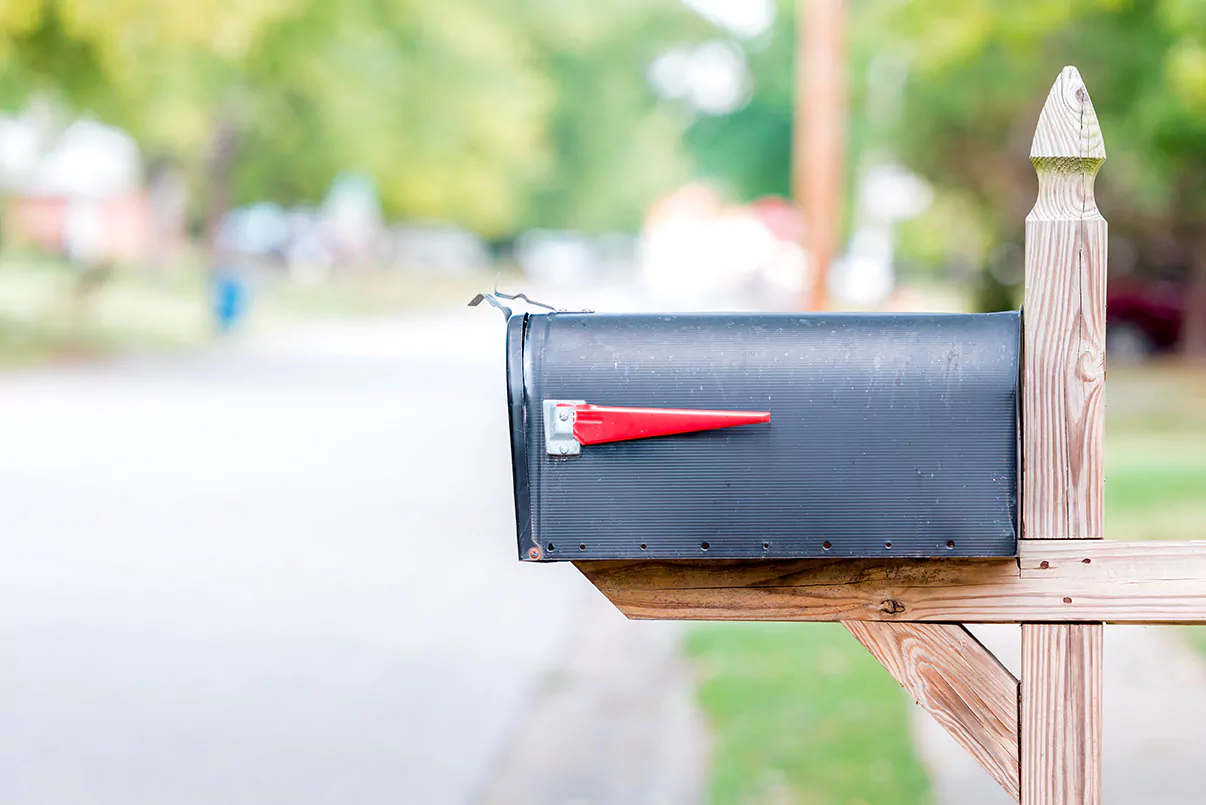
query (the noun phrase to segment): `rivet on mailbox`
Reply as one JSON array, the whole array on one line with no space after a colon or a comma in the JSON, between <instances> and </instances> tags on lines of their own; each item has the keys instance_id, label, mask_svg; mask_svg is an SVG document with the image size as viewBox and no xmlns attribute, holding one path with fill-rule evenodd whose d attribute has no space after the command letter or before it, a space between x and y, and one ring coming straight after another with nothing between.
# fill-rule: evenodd
<instances>
[{"instance_id":1,"label":"rivet on mailbox","mask_svg":"<svg viewBox=\"0 0 1206 805\"><path fill-rule=\"evenodd\" d=\"M1015 556L1017 551L1018 385L1021 320L1018 311L988 314L724 314L622 315L562 312L516 313L507 312L507 374L519 557L526 560L839 557Z\"/></svg>"}]
</instances>

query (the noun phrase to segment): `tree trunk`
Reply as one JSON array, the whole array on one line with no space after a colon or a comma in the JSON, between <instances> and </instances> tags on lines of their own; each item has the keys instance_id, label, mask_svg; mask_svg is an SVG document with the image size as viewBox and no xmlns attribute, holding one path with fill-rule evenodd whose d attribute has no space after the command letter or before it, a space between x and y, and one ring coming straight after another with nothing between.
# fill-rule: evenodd
<instances>
[{"instance_id":1,"label":"tree trunk","mask_svg":"<svg viewBox=\"0 0 1206 805\"><path fill-rule=\"evenodd\" d=\"M205 226L208 262L211 270L216 268L220 259L218 239L219 226L231 206L233 171L238 144L238 133L229 115L221 115L215 125L206 167L206 178L209 184Z\"/></svg>"}]
</instances>

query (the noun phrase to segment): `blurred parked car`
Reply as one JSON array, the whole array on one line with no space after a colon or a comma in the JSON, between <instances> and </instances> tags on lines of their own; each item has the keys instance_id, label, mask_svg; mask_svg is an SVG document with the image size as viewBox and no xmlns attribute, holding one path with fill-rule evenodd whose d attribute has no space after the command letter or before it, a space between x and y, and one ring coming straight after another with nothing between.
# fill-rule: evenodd
<instances>
[{"instance_id":1,"label":"blurred parked car","mask_svg":"<svg viewBox=\"0 0 1206 805\"><path fill-rule=\"evenodd\" d=\"M1179 277L1150 278L1130 276L1122 278L1111 278L1107 299L1107 350L1110 358L1125 361L1137 361L1159 352L1168 351L1176 347L1181 337L1186 310L1186 281Z\"/></svg>"},{"instance_id":2,"label":"blurred parked car","mask_svg":"<svg viewBox=\"0 0 1206 805\"><path fill-rule=\"evenodd\" d=\"M479 236L453 224L440 222L398 225L390 229L390 260L401 269L423 270L441 274L469 274L489 267L492 261L487 245Z\"/></svg>"},{"instance_id":3,"label":"blurred parked car","mask_svg":"<svg viewBox=\"0 0 1206 805\"><path fill-rule=\"evenodd\" d=\"M585 234L569 231L534 229L524 233L517 238L514 247L515 259L526 276L540 282L561 285L589 282L598 278L600 271L600 260L594 242Z\"/></svg>"},{"instance_id":4,"label":"blurred parked car","mask_svg":"<svg viewBox=\"0 0 1206 805\"><path fill-rule=\"evenodd\" d=\"M273 202L261 202L229 210L223 217L217 231L217 246L224 255L258 258L268 260L282 260L288 247L290 236L290 222L288 214L281 206Z\"/></svg>"}]
</instances>

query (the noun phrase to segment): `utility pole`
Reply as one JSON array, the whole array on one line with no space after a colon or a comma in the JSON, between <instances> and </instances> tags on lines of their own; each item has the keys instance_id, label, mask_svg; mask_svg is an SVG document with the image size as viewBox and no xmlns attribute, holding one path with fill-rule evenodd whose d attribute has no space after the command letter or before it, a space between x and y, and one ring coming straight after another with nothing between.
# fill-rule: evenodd
<instances>
[{"instance_id":1,"label":"utility pole","mask_svg":"<svg viewBox=\"0 0 1206 805\"><path fill-rule=\"evenodd\" d=\"M845 57L845 0L798 0L797 13L798 34L797 39L792 171L792 192L805 217L805 245L815 270L811 286L806 288L800 303L805 310L820 310L826 306L826 278L839 247L845 166L845 120L846 98Z\"/></svg>"}]
</instances>

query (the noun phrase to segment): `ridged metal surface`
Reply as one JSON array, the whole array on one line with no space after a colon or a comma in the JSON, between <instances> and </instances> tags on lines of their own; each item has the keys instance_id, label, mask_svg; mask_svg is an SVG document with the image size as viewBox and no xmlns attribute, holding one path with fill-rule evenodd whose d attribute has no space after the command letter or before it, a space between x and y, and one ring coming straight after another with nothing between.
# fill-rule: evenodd
<instances>
[{"instance_id":1,"label":"ridged metal surface","mask_svg":"<svg viewBox=\"0 0 1206 805\"><path fill-rule=\"evenodd\" d=\"M521 559L536 545L542 559L941 556L1007 556L1016 554L1017 404L1020 316L1016 313L964 315L643 315L553 314L528 316L521 339L511 327L511 402L516 441L516 483ZM539 404L548 399L581 399L601 405L772 411L770 424L585 447L579 457L555 458L546 453ZM523 387L515 388L522 364Z\"/></svg>"}]
</instances>

